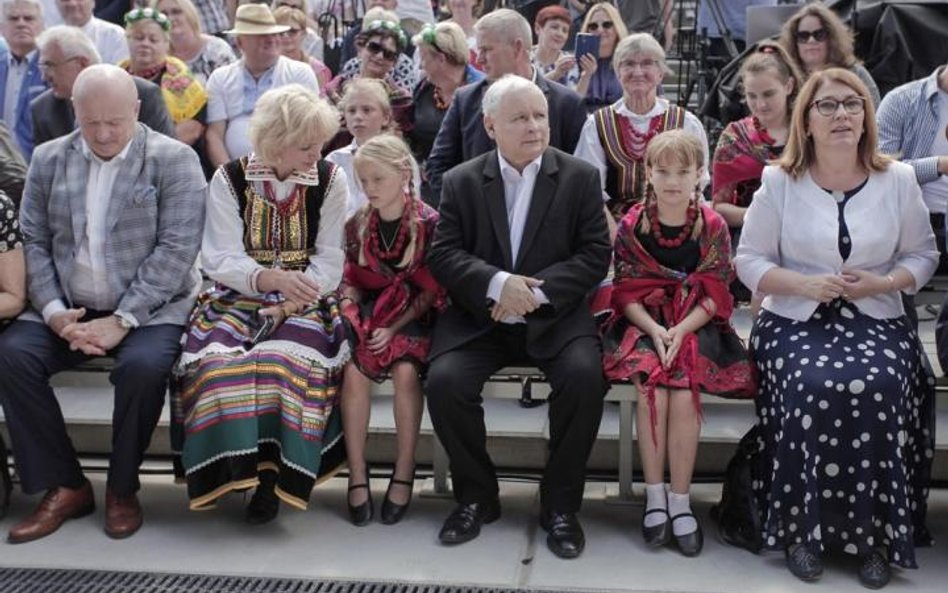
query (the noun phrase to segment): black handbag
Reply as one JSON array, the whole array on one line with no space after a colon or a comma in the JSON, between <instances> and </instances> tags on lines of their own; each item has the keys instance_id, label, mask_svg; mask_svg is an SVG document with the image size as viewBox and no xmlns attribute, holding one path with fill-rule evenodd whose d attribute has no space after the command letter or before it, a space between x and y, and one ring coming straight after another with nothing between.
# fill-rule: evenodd
<instances>
[{"instance_id":1,"label":"black handbag","mask_svg":"<svg viewBox=\"0 0 948 593\"><path fill-rule=\"evenodd\" d=\"M762 550L762 533L760 516L752 486L754 467L758 452L759 429L755 424L741 439L734 455L728 464L720 503L714 506L711 512L712 516L717 522L720 539L728 544L748 550L756 554Z\"/></svg>"},{"instance_id":2,"label":"black handbag","mask_svg":"<svg viewBox=\"0 0 948 593\"><path fill-rule=\"evenodd\" d=\"M2 436L0 434L0 521L5 517L9 506L12 489L12 481L8 464L8 451Z\"/></svg>"}]
</instances>

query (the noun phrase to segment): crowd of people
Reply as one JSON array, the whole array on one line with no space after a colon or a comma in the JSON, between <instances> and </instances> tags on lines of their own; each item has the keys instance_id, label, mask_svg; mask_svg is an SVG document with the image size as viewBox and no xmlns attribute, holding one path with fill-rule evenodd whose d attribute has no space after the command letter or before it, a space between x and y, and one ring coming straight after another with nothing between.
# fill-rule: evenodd
<instances>
[{"instance_id":1,"label":"crowd of people","mask_svg":"<svg viewBox=\"0 0 948 593\"><path fill-rule=\"evenodd\" d=\"M541 525L554 555L575 559L586 546L580 512L588 461L611 382L631 382L638 390L637 434L647 493L640 531L648 546L674 545L685 557L701 554L705 536L688 497L700 440L702 394L756 400L757 436L752 488L762 549L784 553L789 571L806 582L820 578L823 557L838 550L859 557L859 580L870 589L885 586L894 567L916 568L915 547L931 543L925 517L934 446L934 380L919 341L910 297L927 283L944 257L944 216L948 201L948 66L881 96L870 74L853 54L853 35L841 19L820 3L805 4L775 38L751 45L739 66L748 115L728 123L713 147L700 118L662 96L673 3L648 1L645 17L625 3L541 2L484 11L472 0L448 0L440 23L427 0L374 0L347 35L324 40L302 0L239 4L230 20L222 0L159 0L123 12L120 25L93 16L94 0L3 0L1 29L7 48L0 59L0 375L0 397L23 492L47 492L34 512L9 529L9 543L35 541L95 509L95 495L78 462L49 378L94 356L113 356L113 440L105 495L107 536L124 539L143 526L138 470L169 391L176 464L193 510L208 509L228 493L253 489L245 519L254 525L274 521L283 503L304 510L318 481L348 465L347 507L352 524L365 525L376 517L365 454L373 382L392 379L397 446L393 471L378 514L385 525L401 522L412 501L416 447L424 404L449 457L456 505L437 536L447 546L470 541L501 514L496 471L488 452L481 389L505 365L537 366L551 384L549 457L540 482ZM730 325L733 309L748 301L755 324L746 345ZM597 37L595 54L566 51L575 34Z\"/></svg>"}]
</instances>

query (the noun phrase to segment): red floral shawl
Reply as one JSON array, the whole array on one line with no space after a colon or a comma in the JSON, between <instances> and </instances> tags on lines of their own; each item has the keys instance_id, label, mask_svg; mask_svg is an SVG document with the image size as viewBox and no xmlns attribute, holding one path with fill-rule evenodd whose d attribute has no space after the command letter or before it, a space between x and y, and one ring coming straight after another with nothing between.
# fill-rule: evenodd
<instances>
[{"instance_id":1,"label":"red floral shawl","mask_svg":"<svg viewBox=\"0 0 948 593\"><path fill-rule=\"evenodd\" d=\"M726 127L719 138L712 165L712 200L717 203L728 203L743 207L749 206L754 192L760 187L760 178L764 167L768 161L778 158L782 150L752 115L738 121L732 122Z\"/></svg>"}]
</instances>

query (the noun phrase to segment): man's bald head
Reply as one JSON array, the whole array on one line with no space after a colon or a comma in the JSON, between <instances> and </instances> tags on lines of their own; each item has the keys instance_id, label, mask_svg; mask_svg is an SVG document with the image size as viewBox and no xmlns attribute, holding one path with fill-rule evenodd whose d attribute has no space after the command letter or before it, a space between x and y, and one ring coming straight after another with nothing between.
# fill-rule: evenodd
<instances>
[{"instance_id":1,"label":"man's bald head","mask_svg":"<svg viewBox=\"0 0 948 593\"><path fill-rule=\"evenodd\" d=\"M90 148L100 158L108 160L120 153L136 133L139 107L138 92L132 77L122 69L114 65L97 64L88 67L78 74L73 87L72 102L83 137Z\"/></svg>"}]
</instances>

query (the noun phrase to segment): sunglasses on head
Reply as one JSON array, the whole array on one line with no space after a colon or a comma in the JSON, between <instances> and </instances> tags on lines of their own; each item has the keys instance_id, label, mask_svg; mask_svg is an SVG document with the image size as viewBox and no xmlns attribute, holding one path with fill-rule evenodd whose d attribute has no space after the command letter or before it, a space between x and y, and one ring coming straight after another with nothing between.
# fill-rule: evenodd
<instances>
[{"instance_id":1,"label":"sunglasses on head","mask_svg":"<svg viewBox=\"0 0 948 593\"><path fill-rule=\"evenodd\" d=\"M603 30L609 30L613 29L614 25L613 21L605 21L601 22L590 22L587 26L587 30L591 32L599 31L600 25Z\"/></svg>"},{"instance_id":2,"label":"sunglasses on head","mask_svg":"<svg viewBox=\"0 0 948 593\"><path fill-rule=\"evenodd\" d=\"M809 31L798 30L795 36L797 43L806 43L811 39L817 42L822 42L828 40L828 33L826 29L822 28Z\"/></svg>"},{"instance_id":3,"label":"sunglasses on head","mask_svg":"<svg viewBox=\"0 0 948 593\"><path fill-rule=\"evenodd\" d=\"M375 55L382 55L383 58L388 61L395 61L398 56L398 52L396 51L387 49L380 43L376 41L371 41L366 43L365 48L371 53Z\"/></svg>"}]
</instances>

